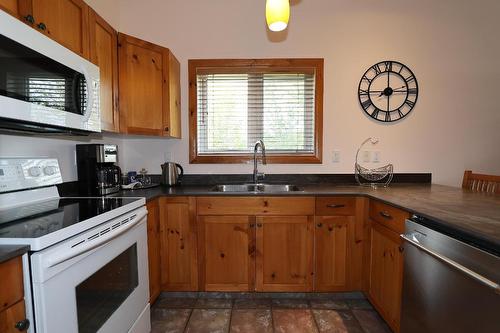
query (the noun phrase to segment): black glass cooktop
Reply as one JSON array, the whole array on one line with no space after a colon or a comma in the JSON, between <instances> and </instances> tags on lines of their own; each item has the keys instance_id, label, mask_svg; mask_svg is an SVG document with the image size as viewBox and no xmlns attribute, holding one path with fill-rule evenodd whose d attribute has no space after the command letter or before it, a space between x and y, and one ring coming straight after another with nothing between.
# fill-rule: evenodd
<instances>
[{"instance_id":1,"label":"black glass cooktop","mask_svg":"<svg viewBox=\"0 0 500 333\"><path fill-rule=\"evenodd\" d=\"M141 199L135 198L107 198L60 198L0 211L0 238L38 238L105 213Z\"/></svg>"}]
</instances>

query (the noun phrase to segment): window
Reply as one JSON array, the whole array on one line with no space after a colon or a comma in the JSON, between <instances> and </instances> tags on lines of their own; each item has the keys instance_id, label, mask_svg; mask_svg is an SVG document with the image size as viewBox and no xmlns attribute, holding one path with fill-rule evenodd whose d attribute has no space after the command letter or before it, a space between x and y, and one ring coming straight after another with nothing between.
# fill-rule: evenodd
<instances>
[{"instance_id":1,"label":"window","mask_svg":"<svg viewBox=\"0 0 500 333\"><path fill-rule=\"evenodd\" d=\"M257 140L262 139L266 147L267 159L268 163L321 163L323 71L323 59L251 59L247 60L189 60L190 141L190 163L240 163L248 161L252 158L254 145Z\"/></svg>"}]
</instances>

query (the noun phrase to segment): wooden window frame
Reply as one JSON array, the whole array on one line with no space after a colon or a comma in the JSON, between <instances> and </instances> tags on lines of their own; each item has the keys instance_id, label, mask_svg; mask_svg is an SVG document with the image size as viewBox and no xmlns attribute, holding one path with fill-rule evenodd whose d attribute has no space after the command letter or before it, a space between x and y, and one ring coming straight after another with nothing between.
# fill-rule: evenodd
<instances>
[{"instance_id":1,"label":"wooden window frame","mask_svg":"<svg viewBox=\"0 0 500 333\"><path fill-rule=\"evenodd\" d=\"M268 71L274 73L281 72L285 73L300 70L313 70L315 73L315 107L314 113L315 119L314 130L315 136L314 141L315 149L313 154L303 154L299 153L287 154L275 154L268 152L266 155L267 163L280 164L322 164L323 123L323 86L324 78L323 73L324 63L324 59L318 58L293 58L291 59L197 59L188 61L189 81L189 159L191 164L212 163L247 163L253 160L253 154L228 154L198 155L197 146L197 73L217 70L226 73L240 73L242 68L249 72L255 71L257 72Z\"/></svg>"}]
</instances>

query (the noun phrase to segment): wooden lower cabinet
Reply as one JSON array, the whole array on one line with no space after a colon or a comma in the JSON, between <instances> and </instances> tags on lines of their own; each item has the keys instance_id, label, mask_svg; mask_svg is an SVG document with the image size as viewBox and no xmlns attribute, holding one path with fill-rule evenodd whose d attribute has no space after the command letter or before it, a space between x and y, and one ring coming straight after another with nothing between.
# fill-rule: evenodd
<instances>
[{"instance_id":1,"label":"wooden lower cabinet","mask_svg":"<svg viewBox=\"0 0 500 333\"><path fill-rule=\"evenodd\" d=\"M0 313L0 332L5 333L13 333L26 332L28 328L24 329L22 328L28 326L22 322L26 321L25 303L23 299L12 306L1 312Z\"/></svg>"},{"instance_id":2,"label":"wooden lower cabinet","mask_svg":"<svg viewBox=\"0 0 500 333\"><path fill-rule=\"evenodd\" d=\"M161 259L161 283L163 291L198 291L198 278L196 241L196 199L193 197L165 197L160 199L160 237Z\"/></svg>"},{"instance_id":3,"label":"wooden lower cabinet","mask_svg":"<svg viewBox=\"0 0 500 333\"><path fill-rule=\"evenodd\" d=\"M400 322L403 262L402 245L399 234L383 226L376 222L372 222L371 233L369 282L368 291L368 297L375 307L394 332L399 332Z\"/></svg>"},{"instance_id":4,"label":"wooden lower cabinet","mask_svg":"<svg viewBox=\"0 0 500 333\"><path fill-rule=\"evenodd\" d=\"M315 276L314 291L343 291L349 289L349 281L351 256L351 248L350 244L353 240L354 217L348 216L317 216L315 219Z\"/></svg>"},{"instance_id":5,"label":"wooden lower cabinet","mask_svg":"<svg viewBox=\"0 0 500 333\"><path fill-rule=\"evenodd\" d=\"M204 291L250 291L254 290L255 273L255 263L254 259L255 249L255 217L247 216L200 216L198 219L198 245L200 264L200 285Z\"/></svg>"},{"instance_id":6,"label":"wooden lower cabinet","mask_svg":"<svg viewBox=\"0 0 500 333\"><path fill-rule=\"evenodd\" d=\"M290 292L297 291L312 291L313 257L313 238L314 234L313 223L313 216L257 216L256 221L256 291L286 291Z\"/></svg>"},{"instance_id":7,"label":"wooden lower cabinet","mask_svg":"<svg viewBox=\"0 0 500 333\"><path fill-rule=\"evenodd\" d=\"M148 247L149 280L150 298L150 302L152 305L161 292L161 280L160 267L161 263L160 254L160 224L159 217L160 219L159 206L159 199L157 199L147 203L148 216L147 223Z\"/></svg>"}]
</instances>

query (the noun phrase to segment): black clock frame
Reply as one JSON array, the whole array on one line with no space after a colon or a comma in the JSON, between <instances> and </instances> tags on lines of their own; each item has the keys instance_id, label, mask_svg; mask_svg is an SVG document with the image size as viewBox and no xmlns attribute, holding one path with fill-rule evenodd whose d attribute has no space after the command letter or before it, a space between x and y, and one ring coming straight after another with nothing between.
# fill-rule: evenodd
<instances>
[{"instance_id":1,"label":"black clock frame","mask_svg":"<svg viewBox=\"0 0 500 333\"><path fill-rule=\"evenodd\" d=\"M358 86L358 99L365 113L373 119L382 122L393 122L398 121L406 117L413 109L418 99L418 92L419 92L417 79L409 67L397 61L390 60L386 60L377 63L366 70L361 79ZM397 90L390 87L388 81L388 87L381 91L379 96L385 95L388 99L388 110L383 110L379 109L372 100L371 95L373 92L371 89L372 82L378 77L388 72L399 76L405 84L406 92L406 96L403 103L394 109L389 109L389 98ZM406 113L401 112L401 108L406 105L407 105L409 109ZM368 89L362 89L362 85L364 81L368 82ZM393 119L391 117L391 113L395 112L398 112L398 117ZM379 119L378 116L381 112L386 115L383 119ZM403 76L402 71L408 72L409 76ZM374 76L370 78L369 73L374 72ZM409 84L413 82L415 86L410 88ZM411 96L415 96L414 100L409 98ZM373 106L373 109L370 113L369 109ZM365 95L367 99L362 100ZM399 70L395 70L394 68L399 68Z\"/></svg>"}]
</instances>

